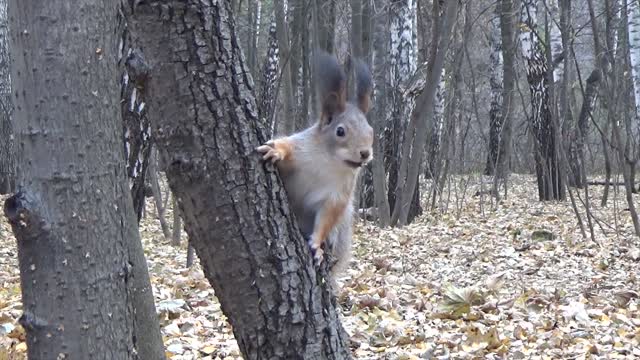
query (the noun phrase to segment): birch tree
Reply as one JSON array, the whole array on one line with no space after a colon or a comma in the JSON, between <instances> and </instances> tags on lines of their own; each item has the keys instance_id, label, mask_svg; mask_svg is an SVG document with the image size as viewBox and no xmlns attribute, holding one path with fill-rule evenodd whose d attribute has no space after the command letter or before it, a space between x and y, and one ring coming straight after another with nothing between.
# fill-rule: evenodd
<instances>
[{"instance_id":1,"label":"birch tree","mask_svg":"<svg viewBox=\"0 0 640 360\"><path fill-rule=\"evenodd\" d=\"M392 209L396 203L399 172L399 166L401 159L403 138L406 134L408 121L415 106L415 98L409 95L410 82L417 68L416 41L413 18L417 15L414 0L394 0L390 5L390 76L389 88L393 89L391 94L392 102L391 111L388 117L389 121L384 129L385 139L384 161L389 177L389 203ZM407 205L411 207L413 214L420 212L418 199L420 194L412 194L412 200Z\"/></svg>"},{"instance_id":2,"label":"birch tree","mask_svg":"<svg viewBox=\"0 0 640 360\"><path fill-rule=\"evenodd\" d=\"M640 121L640 3L637 1L630 1L627 6L628 6L627 18L628 20L628 35L630 60L630 64L632 75L633 90L635 106L635 114L636 122Z\"/></svg>"},{"instance_id":3,"label":"birch tree","mask_svg":"<svg viewBox=\"0 0 640 360\"><path fill-rule=\"evenodd\" d=\"M520 31L520 39L522 54L524 59L531 98L531 116L530 120L534 141L534 154L536 165L536 175L540 200L564 199L565 195L564 182L562 178L559 159L557 129L553 121L550 104L550 96L549 92L550 80L547 75L549 65L543 51L543 45L538 37L539 32L537 14L537 0L523 0L521 6L521 20L523 24Z\"/></svg>"}]
</instances>

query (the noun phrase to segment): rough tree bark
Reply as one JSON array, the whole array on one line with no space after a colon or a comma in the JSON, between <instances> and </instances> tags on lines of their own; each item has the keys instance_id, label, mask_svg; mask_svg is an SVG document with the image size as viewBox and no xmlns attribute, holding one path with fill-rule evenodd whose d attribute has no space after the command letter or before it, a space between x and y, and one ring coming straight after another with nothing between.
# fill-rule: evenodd
<instances>
[{"instance_id":1,"label":"rough tree bark","mask_svg":"<svg viewBox=\"0 0 640 360\"><path fill-rule=\"evenodd\" d=\"M164 162L170 187L177 198L189 240L196 250L206 276L214 288L223 310L231 324L241 352L246 359L300 358L309 359L349 359L348 339L339 321L327 283L323 278L326 269L316 273L309 251L288 208L284 188L270 165L265 169L254 149L265 140L264 130L257 118L251 78L242 58L228 1L163 0L141 2L135 11L136 31L152 64L152 71L149 89L153 102L150 108L154 132Z\"/></svg>"},{"instance_id":2,"label":"rough tree bark","mask_svg":"<svg viewBox=\"0 0 640 360\"><path fill-rule=\"evenodd\" d=\"M18 176L19 191L5 202L5 212L17 238L24 312L20 320L27 333L29 359L136 359L138 355L157 360L164 356L162 349L158 358L138 351L139 341L132 298L137 286L146 273L146 266L133 261L130 243L140 243L124 167L119 109L117 80L117 13L119 4L93 0L77 1L72 8L64 1L10 0L9 4L11 49L15 55L12 73L19 169ZM137 288L151 295L151 288Z\"/></svg>"},{"instance_id":3,"label":"rough tree bark","mask_svg":"<svg viewBox=\"0 0 640 360\"><path fill-rule=\"evenodd\" d=\"M11 98L10 58L8 44L8 35L7 0L0 0L0 194L7 194L13 192L15 188L15 163L14 140L12 128L11 119L13 108Z\"/></svg>"}]
</instances>

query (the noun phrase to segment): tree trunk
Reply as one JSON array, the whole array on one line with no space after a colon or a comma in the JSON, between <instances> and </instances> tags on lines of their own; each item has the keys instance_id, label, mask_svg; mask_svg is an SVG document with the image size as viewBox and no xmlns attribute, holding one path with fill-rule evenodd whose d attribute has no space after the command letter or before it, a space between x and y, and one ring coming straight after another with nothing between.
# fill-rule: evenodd
<instances>
[{"instance_id":1,"label":"tree trunk","mask_svg":"<svg viewBox=\"0 0 640 360\"><path fill-rule=\"evenodd\" d=\"M628 13L627 17L628 29L628 39L629 45L630 63L632 75L633 90L635 105L635 111L634 113L636 122L640 121L640 4L636 1L630 1L628 4Z\"/></svg>"},{"instance_id":2,"label":"tree trunk","mask_svg":"<svg viewBox=\"0 0 640 360\"><path fill-rule=\"evenodd\" d=\"M427 156L427 160L425 168L425 179L434 179L438 177L438 173L440 166L441 147L445 124L444 111L445 113L446 81L446 69L443 68L442 72L438 80L437 79L438 85L436 91L436 95L434 107L434 119L428 144Z\"/></svg>"},{"instance_id":3,"label":"tree trunk","mask_svg":"<svg viewBox=\"0 0 640 360\"><path fill-rule=\"evenodd\" d=\"M150 122L147 116L146 84L149 68L142 52L131 39L126 23L127 19L119 15L121 42L121 47L118 60L121 66L121 87L120 98L124 144L124 156L134 208L138 222L140 222L146 199L145 194L147 169L151 146Z\"/></svg>"},{"instance_id":4,"label":"tree trunk","mask_svg":"<svg viewBox=\"0 0 640 360\"><path fill-rule=\"evenodd\" d=\"M14 57L12 72L14 92L16 134L20 145L18 182L20 191L5 202L5 212L17 238L24 312L20 320L27 333L28 355L30 359L70 358L135 359L139 340L134 329L137 320L131 301L133 288L146 270L130 256L130 243L139 243L136 222L126 181L118 110L117 66L117 14L119 4L92 0L81 0L70 7L63 1L10 0L9 4L11 41Z\"/></svg>"},{"instance_id":5,"label":"tree trunk","mask_svg":"<svg viewBox=\"0 0 640 360\"><path fill-rule=\"evenodd\" d=\"M502 47L504 71L502 101L502 123L499 153L497 158L496 173L498 179L507 179L509 172L509 165L511 156L512 140L512 121L517 78L515 73L516 53L515 24L514 5L513 0L502 0L499 2L500 10L500 23Z\"/></svg>"},{"instance_id":6,"label":"tree trunk","mask_svg":"<svg viewBox=\"0 0 640 360\"><path fill-rule=\"evenodd\" d=\"M157 152L154 148L152 150L150 162L148 169L152 190L157 216L160 223L163 234L166 241L172 238L166 218L166 209L163 205L162 194L160 186L158 177L157 156Z\"/></svg>"},{"instance_id":7,"label":"tree trunk","mask_svg":"<svg viewBox=\"0 0 640 360\"><path fill-rule=\"evenodd\" d=\"M417 56L413 25L413 18L415 14L415 8L413 0L394 0L390 6L391 42L391 75L389 83L390 94L392 101L389 121L384 130L385 136L385 160L389 181L389 191L388 202L393 210L399 198L398 187L401 174L400 164L402 160L403 138L410 137L413 132L408 129L407 124L415 105L415 94L409 94L409 89L417 68ZM421 213L419 188L416 188L407 202L407 208L412 215ZM416 181L420 175L416 174Z\"/></svg>"},{"instance_id":8,"label":"tree trunk","mask_svg":"<svg viewBox=\"0 0 640 360\"><path fill-rule=\"evenodd\" d=\"M296 123L295 114L295 102L293 90L291 62L290 55L289 32L286 17L285 0L277 0L273 3L275 7L276 29L277 36L281 70L281 78L280 85L283 91L282 101L283 105L283 110L281 114L279 123L276 124L276 134L281 135L289 135L294 132Z\"/></svg>"},{"instance_id":9,"label":"tree trunk","mask_svg":"<svg viewBox=\"0 0 640 360\"><path fill-rule=\"evenodd\" d=\"M585 140L589 127L589 121L596 97L600 81L602 77L602 72L598 69L594 69L586 81L586 88L583 95L583 100L577 123L573 130L570 144L569 159L569 166L571 170L569 180L569 185L579 188L585 188L587 179L584 171L585 167Z\"/></svg>"},{"instance_id":10,"label":"tree trunk","mask_svg":"<svg viewBox=\"0 0 640 360\"><path fill-rule=\"evenodd\" d=\"M258 107L258 115L260 120L268 130L269 137L273 136L275 127L274 114L277 101L274 95L276 89L279 65L279 56L275 17L269 28L269 32L267 53L262 68L262 80L260 86L260 91Z\"/></svg>"},{"instance_id":11,"label":"tree trunk","mask_svg":"<svg viewBox=\"0 0 640 360\"><path fill-rule=\"evenodd\" d=\"M489 114L490 123L489 140L489 150L486 164L484 172L485 175L494 175L499 161L505 161L500 156L500 148L502 141L503 120L502 116L503 94L503 79L505 69L503 59L503 54L501 32L500 24L502 16L501 11L501 0L496 6L496 16L491 21L490 44L491 50L490 57L491 73L490 78L491 100Z\"/></svg>"},{"instance_id":12,"label":"tree trunk","mask_svg":"<svg viewBox=\"0 0 640 360\"><path fill-rule=\"evenodd\" d=\"M390 206L388 198L387 175L385 169L385 135L384 130L389 114L387 103L389 90L387 86L388 82L388 63L386 59L389 52L389 40L388 13L383 13L374 18L373 23L373 67L372 65L374 80L374 98L372 102L373 107L370 114L371 122L374 132L374 138L373 149L375 158L372 163L372 172L374 192L374 198L375 206L378 212L378 222L381 227L385 227L390 225ZM375 0L374 5L375 8L381 8L383 0Z\"/></svg>"},{"instance_id":13,"label":"tree trunk","mask_svg":"<svg viewBox=\"0 0 640 360\"><path fill-rule=\"evenodd\" d=\"M314 26L316 37L316 42L315 40L316 47L329 53L334 52L335 38L336 10L336 0L312 0L314 3Z\"/></svg>"},{"instance_id":14,"label":"tree trunk","mask_svg":"<svg viewBox=\"0 0 640 360\"><path fill-rule=\"evenodd\" d=\"M540 200L562 200L566 197L563 179L561 175L560 162L558 148L558 129L553 120L550 104L549 79L547 75L548 67L547 59L542 51L536 30L537 26L537 8L535 0L523 0L521 11L522 22L528 26L522 27L520 37L522 50L526 63L527 78L531 95L531 122L534 139L534 153L536 165L536 175Z\"/></svg>"},{"instance_id":15,"label":"tree trunk","mask_svg":"<svg viewBox=\"0 0 640 360\"><path fill-rule=\"evenodd\" d=\"M228 1L207 3L196 0L164 0L140 2L136 11L136 32L153 62L150 87L153 103L150 108L161 156L167 165L166 173L170 187L177 197L189 239L232 327L244 359L300 358L309 359L350 359L347 336L340 324L326 280L326 261L319 274L313 265L311 255L288 208L284 189L272 167L263 165L254 149L266 140L263 128L257 118L251 80L242 58Z\"/></svg>"},{"instance_id":16,"label":"tree trunk","mask_svg":"<svg viewBox=\"0 0 640 360\"><path fill-rule=\"evenodd\" d=\"M172 203L173 209L173 222L172 245L179 246L181 242L181 238L182 226L180 212L177 200L174 195L173 197ZM189 246L190 250L192 248Z\"/></svg>"},{"instance_id":17,"label":"tree trunk","mask_svg":"<svg viewBox=\"0 0 640 360\"><path fill-rule=\"evenodd\" d=\"M403 142L403 150L399 172L399 179L396 192L398 199L394 205L392 220L392 225L398 224L403 225L407 223L410 210L410 201L414 196L418 181L418 176L426 142L428 137L429 127L433 120L435 95L436 93L437 81L443 69L445 57L449 47L450 37L455 21L458 5L457 1L446 2L446 6L442 16L435 20L438 24L434 27L432 51L430 57L430 65L426 82L426 86L417 99L415 108L411 114L408 128L410 131L406 133Z\"/></svg>"},{"instance_id":18,"label":"tree trunk","mask_svg":"<svg viewBox=\"0 0 640 360\"><path fill-rule=\"evenodd\" d=\"M7 0L0 0L0 194L5 194L12 193L15 189L15 158L13 133L11 120L13 108L11 97L10 58L8 43L8 31Z\"/></svg>"}]
</instances>

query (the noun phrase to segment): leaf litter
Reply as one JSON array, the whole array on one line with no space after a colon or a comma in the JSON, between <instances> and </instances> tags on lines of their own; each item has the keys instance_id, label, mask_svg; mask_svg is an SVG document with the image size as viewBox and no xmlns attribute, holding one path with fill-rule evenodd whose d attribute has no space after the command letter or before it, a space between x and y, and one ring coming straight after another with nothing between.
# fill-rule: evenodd
<instances>
[{"instance_id":1,"label":"leaf litter","mask_svg":"<svg viewBox=\"0 0 640 360\"><path fill-rule=\"evenodd\" d=\"M357 222L354 233L354 256L349 269L338 281L341 286L338 296L343 325L351 337L354 359L640 359L640 241L633 234L633 226L621 193L611 199L608 206L600 207L601 187L590 187L595 241L583 238L569 202L538 202L534 177L513 175L508 196L495 205L487 196L469 196L448 212L426 212L411 225L397 229L381 229L371 223ZM147 259L167 355L170 359L241 359L240 354L231 329L197 261L191 269L186 268L186 244L175 248L163 235L152 200L148 198L145 218L139 227ZM25 332L17 321L22 311L16 243L6 221L3 217L0 226L0 359L26 359ZM481 189L477 178L468 195ZM453 196L463 192L454 186ZM169 207L166 218L171 219L172 211Z\"/></svg>"}]
</instances>

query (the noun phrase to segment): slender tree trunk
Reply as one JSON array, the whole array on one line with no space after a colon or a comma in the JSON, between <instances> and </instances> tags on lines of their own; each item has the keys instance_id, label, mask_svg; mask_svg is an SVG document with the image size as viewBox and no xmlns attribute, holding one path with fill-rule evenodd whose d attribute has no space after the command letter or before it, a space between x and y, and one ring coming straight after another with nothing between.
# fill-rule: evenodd
<instances>
[{"instance_id":1,"label":"slender tree trunk","mask_svg":"<svg viewBox=\"0 0 640 360\"><path fill-rule=\"evenodd\" d=\"M436 91L436 96L434 108L434 119L430 139L428 143L427 158L427 162L425 168L425 178L430 179L437 178L440 166L440 160L443 135L445 128L445 113L446 81L446 70L444 67L438 81L438 85Z\"/></svg>"},{"instance_id":2,"label":"slender tree trunk","mask_svg":"<svg viewBox=\"0 0 640 360\"><path fill-rule=\"evenodd\" d=\"M549 79L547 75L549 65L541 47L537 31L537 6L535 0L522 0L521 15L523 23L527 25L521 29L520 39L523 55L526 61L527 78L531 95L531 122L534 139L534 153L536 164L536 175L540 200L561 200L565 198L565 191L563 179L561 175L558 147L558 129L554 121L550 105L550 97Z\"/></svg>"},{"instance_id":3,"label":"slender tree trunk","mask_svg":"<svg viewBox=\"0 0 640 360\"><path fill-rule=\"evenodd\" d=\"M148 169L152 190L155 205L158 219L160 223L163 234L166 240L171 239L171 233L168 225L166 219L166 215L165 208L163 205L162 194L158 178L157 151L152 149L151 157L150 162Z\"/></svg>"},{"instance_id":4,"label":"slender tree trunk","mask_svg":"<svg viewBox=\"0 0 640 360\"><path fill-rule=\"evenodd\" d=\"M450 37L455 21L458 5L457 1L446 2L444 13L437 21L439 25L433 35L433 48L428 75L425 88L416 100L417 105L411 114L409 126L403 142L403 152L399 172L400 176L396 193L399 198L394 205L392 220L392 225L398 224L402 225L406 224L409 216L410 204L417 186L419 172L428 133L429 125L433 122L434 105L437 82L444 65L445 56L449 47ZM415 136L411 135L415 132Z\"/></svg>"},{"instance_id":5,"label":"slender tree trunk","mask_svg":"<svg viewBox=\"0 0 640 360\"><path fill-rule=\"evenodd\" d=\"M627 18L628 34L628 38L630 59L635 107L635 123L640 122L640 4L636 1L629 1L628 6Z\"/></svg>"},{"instance_id":6,"label":"slender tree trunk","mask_svg":"<svg viewBox=\"0 0 640 360\"><path fill-rule=\"evenodd\" d=\"M0 0L0 194L5 194L12 193L15 188L15 158L13 133L11 120L13 109L11 97L10 58L8 43L8 31L7 0Z\"/></svg>"},{"instance_id":7,"label":"slender tree trunk","mask_svg":"<svg viewBox=\"0 0 640 360\"><path fill-rule=\"evenodd\" d=\"M499 153L497 158L496 173L498 179L505 179L505 184L509 173L510 167L512 143L512 121L517 78L516 75L516 44L515 33L516 29L515 20L515 9L513 0L500 0L499 4L500 8L500 23L504 71L502 101L502 125L499 146ZM495 189L497 192L497 183Z\"/></svg>"},{"instance_id":8,"label":"slender tree trunk","mask_svg":"<svg viewBox=\"0 0 640 360\"><path fill-rule=\"evenodd\" d=\"M180 212L177 200L174 195L173 197L172 203L173 209L173 222L172 245L179 246L181 242L181 238L182 226ZM190 250L192 248L189 246Z\"/></svg>"},{"instance_id":9,"label":"slender tree trunk","mask_svg":"<svg viewBox=\"0 0 640 360\"><path fill-rule=\"evenodd\" d=\"M496 15L491 21L490 43L491 49L490 57L491 73L490 77L491 99L489 115L490 122L489 141L489 150L486 164L484 172L485 175L494 175L499 160L504 162L504 158L500 159L500 146L502 142L503 118L502 119L503 87L504 68L502 42L500 23L502 17L501 10L501 0L496 6Z\"/></svg>"},{"instance_id":10,"label":"slender tree trunk","mask_svg":"<svg viewBox=\"0 0 640 360\"><path fill-rule=\"evenodd\" d=\"M296 123L295 114L295 103L292 80L292 74L290 54L289 33L287 21L286 17L285 0L277 0L274 2L276 21L276 30L277 36L281 70L281 78L280 85L282 88L282 96L283 110L276 128L277 135L288 135L294 132Z\"/></svg>"},{"instance_id":11,"label":"slender tree trunk","mask_svg":"<svg viewBox=\"0 0 640 360\"><path fill-rule=\"evenodd\" d=\"M260 86L260 93L258 97L258 115L261 122L267 127L269 136L274 134L275 123L274 118L275 107L277 100L274 95L275 93L277 82L280 56L279 56L275 17L269 28L269 32L267 53L262 68L262 80Z\"/></svg>"},{"instance_id":12,"label":"slender tree trunk","mask_svg":"<svg viewBox=\"0 0 640 360\"><path fill-rule=\"evenodd\" d=\"M12 71L15 109L15 129L20 145L18 182L20 191L5 202L5 212L17 238L24 310L20 321L27 332L28 355L30 359L89 359L135 359L138 348L135 326L138 319L134 314L132 287L138 276L143 277L140 264L133 262L129 243L139 243L138 234L123 162L121 131L118 112L117 61L117 14L119 4L92 0L77 1L72 8L63 1L10 0L9 5L11 24L11 50L15 54Z\"/></svg>"},{"instance_id":13,"label":"slender tree trunk","mask_svg":"<svg viewBox=\"0 0 640 360\"><path fill-rule=\"evenodd\" d=\"M336 8L335 0L310 0L314 2L315 13L314 16L314 27L316 35L316 42L318 48L332 54L334 50L335 42Z\"/></svg>"},{"instance_id":14,"label":"slender tree trunk","mask_svg":"<svg viewBox=\"0 0 640 360\"><path fill-rule=\"evenodd\" d=\"M265 141L264 130L256 116L251 80L242 58L228 1L209 3L196 0L159 1L140 2L136 11L136 32L153 62L149 89L154 103L150 108L161 156L167 165L166 173L170 187L178 199L186 230L224 312L231 324L240 349L245 359L301 358L308 359L350 359L347 336L340 323L325 279L327 261L317 274L309 250L288 208L284 188L270 165L264 166L254 148Z\"/></svg>"},{"instance_id":15,"label":"slender tree trunk","mask_svg":"<svg viewBox=\"0 0 640 360\"><path fill-rule=\"evenodd\" d=\"M381 227L385 227L390 225L390 207L388 198L387 177L385 170L385 135L384 130L389 113L387 104L389 88L387 88L388 80L388 64L386 60L389 50L389 41L388 12L376 16L373 25L373 61L374 91L373 108L371 112L371 121L374 132L374 140L373 149L375 158L372 165L375 207L377 208L378 214L378 222ZM374 7L379 9L383 4L383 0L375 0Z\"/></svg>"},{"instance_id":16,"label":"slender tree trunk","mask_svg":"<svg viewBox=\"0 0 640 360\"><path fill-rule=\"evenodd\" d=\"M599 68L592 71L586 82L586 88L583 95L583 101L576 125L572 133L572 138L570 143L569 160L569 166L571 170L569 180L569 185L579 188L586 187L586 175L584 171L585 153L585 139L589 129L589 122L600 82L602 78L602 73Z\"/></svg>"},{"instance_id":17,"label":"slender tree trunk","mask_svg":"<svg viewBox=\"0 0 640 360\"><path fill-rule=\"evenodd\" d=\"M119 52L119 61L121 73L121 86L120 99L124 144L124 156L134 209L139 223L141 219L146 199L145 194L147 169L151 147L150 123L147 116L146 83L149 69L143 54L130 37L127 25L127 19L119 15L121 48Z\"/></svg>"}]
</instances>

